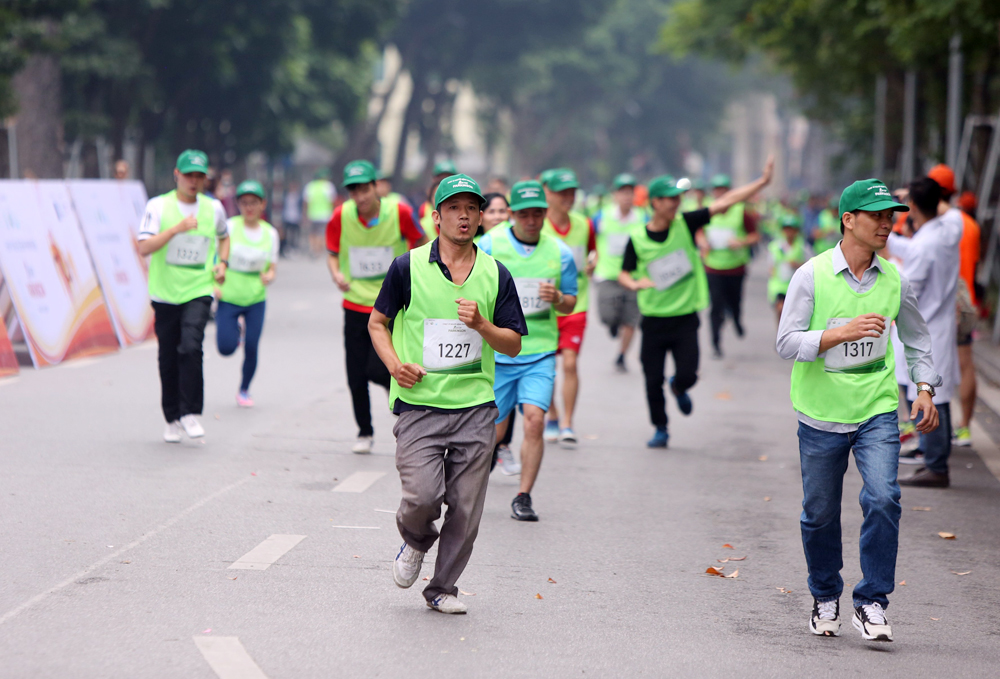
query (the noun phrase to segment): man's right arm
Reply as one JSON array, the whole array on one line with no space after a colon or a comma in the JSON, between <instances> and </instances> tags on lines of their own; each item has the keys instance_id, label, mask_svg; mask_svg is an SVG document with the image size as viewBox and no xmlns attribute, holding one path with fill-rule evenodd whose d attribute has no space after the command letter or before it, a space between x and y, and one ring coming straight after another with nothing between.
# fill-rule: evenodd
<instances>
[{"instance_id":1,"label":"man's right arm","mask_svg":"<svg viewBox=\"0 0 1000 679\"><path fill-rule=\"evenodd\" d=\"M147 204L138 241L138 250L141 256L147 256L161 249L176 235L197 228L197 219L193 216L182 219L178 224L166 229L161 229L161 214L162 208L159 200L155 198Z\"/></svg>"},{"instance_id":2,"label":"man's right arm","mask_svg":"<svg viewBox=\"0 0 1000 679\"><path fill-rule=\"evenodd\" d=\"M782 359L804 362L815 361L820 352L820 345L824 330L809 331L814 305L814 282L812 264L808 263L795 271L789 284L780 320L776 342L776 351Z\"/></svg>"}]
</instances>

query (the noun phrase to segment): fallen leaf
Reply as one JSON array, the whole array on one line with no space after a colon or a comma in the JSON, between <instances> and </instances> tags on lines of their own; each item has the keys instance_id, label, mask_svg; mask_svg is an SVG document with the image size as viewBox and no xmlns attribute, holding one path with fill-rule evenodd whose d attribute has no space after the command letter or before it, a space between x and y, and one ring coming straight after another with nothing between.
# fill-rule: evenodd
<instances>
[{"instance_id":1,"label":"fallen leaf","mask_svg":"<svg viewBox=\"0 0 1000 679\"><path fill-rule=\"evenodd\" d=\"M771 497L769 496L765 496L764 499L765 502L769 502L771 501Z\"/></svg>"},{"instance_id":2,"label":"fallen leaf","mask_svg":"<svg viewBox=\"0 0 1000 679\"><path fill-rule=\"evenodd\" d=\"M588 434L584 436L585 439L592 440L596 440L599 438L598 435L592 434Z\"/></svg>"},{"instance_id":3,"label":"fallen leaf","mask_svg":"<svg viewBox=\"0 0 1000 679\"><path fill-rule=\"evenodd\" d=\"M785 587L776 587L776 589L783 593L787 594L792 593L792 590L784 588Z\"/></svg>"},{"instance_id":4,"label":"fallen leaf","mask_svg":"<svg viewBox=\"0 0 1000 679\"><path fill-rule=\"evenodd\" d=\"M429 576L425 576L422 580L424 581L428 581L429 580Z\"/></svg>"},{"instance_id":5,"label":"fallen leaf","mask_svg":"<svg viewBox=\"0 0 1000 679\"><path fill-rule=\"evenodd\" d=\"M548 582L554 584L556 584L556 581L554 579L550 578L548 578Z\"/></svg>"},{"instance_id":6,"label":"fallen leaf","mask_svg":"<svg viewBox=\"0 0 1000 679\"><path fill-rule=\"evenodd\" d=\"M736 549L731 545L732 544L726 543L721 547L723 548L732 549Z\"/></svg>"},{"instance_id":7,"label":"fallen leaf","mask_svg":"<svg viewBox=\"0 0 1000 679\"><path fill-rule=\"evenodd\" d=\"M124 560L119 563L125 564L129 564L132 562L129 560Z\"/></svg>"},{"instance_id":8,"label":"fallen leaf","mask_svg":"<svg viewBox=\"0 0 1000 679\"><path fill-rule=\"evenodd\" d=\"M465 641L465 637L460 637L460 641Z\"/></svg>"},{"instance_id":9,"label":"fallen leaf","mask_svg":"<svg viewBox=\"0 0 1000 679\"><path fill-rule=\"evenodd\" d=\"M353 558L360 558L360 556L358 555L353 555Z\"/></svg>"},{"instance_id":10,"label":"fallen leaf","mask_svg":"<svg viewBox=\"0 0 1000 679\"><path fill-rule=\"evenodd\" d=\"M732 397L730 391L719 392L719 393L715 394L714 398L718 400L729 401Z\"/></svg>"},{"instance_id":11,"label":"fallen leaf","mask_svg":"<svg viewBox=\"0 0 1000 679\"><path fill-rule=\"evenodd\" d=\"M931 507L917 506L911 508L911 511L931 511Z\"/></svg>"},{"instance_id":12,"label":"fallen leaf","mask_svg":"<svg viewBox=\"0 0 1000 679\"><path fill-rule=\"evenodd\" d=\"M727 578L737 578L739 574L739 568L732 573L727 575L723 575L722 577Z\"/></svg>"},{"instance_id":13,"label":"fallen leaf","mask_svg":"<svg viewBox=\"0 0 1000 679\"><path fill-rule=\"evenodd\" d=\"M460 594L464 596L476 596L476 594L474 593L468 592L461 590L459 590Z\"/></svg>"},{"instance_id":14,"label":"fallen leaf","mask_svg":"<svg viewBox=\"0 0 1000 679\"><path fill-rule=\"evenodd\" d=\"M253 476L257 476L257 473L256 472L252 472L251 475Z\"/></svg>"},{"instance_id":15,"label":"fallen leaf","mask_svg":"<svg viewBox=\"0 0 1000 679\"><path fill-rule=\"evenodd\" d=\"M214 417L216 420L220 420L221 418L220 414L215 414Z\"/></svg>"},{"instance_id":16,"label":"fallen leaf","mask_svg":"<svg viewBox=\"0 0 1000 679\"><path fill-rule=\"evenodd\" d=\"M543 597L540 593L536 593L535 598L540 600L544 598Z\"/></svg>"},{"instance_id":17,"label":"fallen leaf","mask_svg":"<svg viewBox=\"0 0 1000 679\"><path fill-rule=\"evenodd\" d=\"M938 532L939 537L943 539L949 540L953 540L956 539L956 535L952 533L946 532Z\"/></svg>"},{"instance_id":18,"label":"fallen leaf","mask_svg":"<svg viewBox=\"0 0 1000 679\"><path fill-rule=\"evenodd\" d=\"M208 634L212 632L212 630L210 627L202 632L204 634Z\"/></svg>"},{"instance_id":19,"label":"fallen leaf","mask_svg":"<svg viewBox=\"0 0 1000 679\"><path fill-rule=\"evenodd\" d=\"M969 570L971 571L956 572L958 571L952 571L950 572L956 575L962 576L970 574L973 571Z\"/></svg>"},{"instance_id":20,"label":"fallen leaf","mask_svg":"<svg viewBox=\"0 0 1000 679\"><path fill-rule=\"evenodd\" d=\"M907 584L905 580L903 580L898 583L901 586L906 586L906 584Z\"/></svg>"},{"instance_id":21,"label":"fallen leaf","mask_svg":"<svg viewBox=\"0 0 1000 679\"><path fill-rule=\"evenodd\" d=\"M940 619L941 618L931 617L929 618L934 621L939 621Z\"/></svg>"},{"instance_id":22,"label":"fallen leaf","mask_svg":"<svg viewBox=\"0 0 1000 679\"><path fill-rule=\"evenodd\" d=\"M767 455L762 455L758 457L759 462L760 461L767 461L768 457Z\"/></svg>"},{"instance_id":23,"label":"fallen leaf","mask_svg":"<svg viewBox=\"0 0 1000 679\"><path fill-rule=\"evenodd\" d=\"M228 579L233 580L235 581L236 580L238 576L234 577Z\"/></svg>"},{"instance_id":24,"label":"fallen leaf","mask_svg":"<svg viewBox=\"0 0 1000 679\"><path fill-rule=\"evenodd\" d=\"M705 572L707 574L719 576L723 575L723 568L708 567Z\"/></svg>"}]
</instances>

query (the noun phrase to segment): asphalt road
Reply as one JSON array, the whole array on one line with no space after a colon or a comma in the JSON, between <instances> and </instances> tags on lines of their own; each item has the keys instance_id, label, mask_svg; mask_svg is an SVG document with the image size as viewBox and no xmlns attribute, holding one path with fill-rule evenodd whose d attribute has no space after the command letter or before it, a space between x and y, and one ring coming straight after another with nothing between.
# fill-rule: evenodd
<instances>
[{"instance_id":1,"label":"asphalt road","mask_svg":"<svg viewBox=\"0 0 1000 679\"><path fill-rule=\"evenodd\" d=\"M774 323L759 276L748 285L747 339L726 335L724 361L703 360L693 416L682 419L671 402L671 449L652 451L643 446L650 433L636 346L626 375L613 372L614 345L593 316L583 349L577 451L548 447L534 498L541 522L523 525L508 518L517 480L494 473L475 553L459 585L470 610L467 616L443 616L425 608L418 587L402 591L391 583L391 562L401 541L393 523L400 490L393 463L392 419L380 389L373 387L376 422L375 453L360 457L349 452L356 432L344 376L339 299L320 261L285 262L271 294L252 411L235 407L240 361L218 356L212 327L206 342L206 439L177 445L162 443L154 344L0 381L0 507L3 553L0 583L0 677L182 677L186 678L696 676L995 676L1000 657L995 611L1000 600L1000 485L973 450L955 451L949 490L904 489L897 586L888 612L897 641L879 645L864 642L847 621L841 638L815 638L806 631L811 604L798 528L801 495L795 420L787 395L790 365L773 354ZM859 476L851 463L844 500L845 581L858 582ZM724 566L731 579L705 576L707 566ZM980 431L976 446L997 452Z\"/></svg>"}]
</instances>

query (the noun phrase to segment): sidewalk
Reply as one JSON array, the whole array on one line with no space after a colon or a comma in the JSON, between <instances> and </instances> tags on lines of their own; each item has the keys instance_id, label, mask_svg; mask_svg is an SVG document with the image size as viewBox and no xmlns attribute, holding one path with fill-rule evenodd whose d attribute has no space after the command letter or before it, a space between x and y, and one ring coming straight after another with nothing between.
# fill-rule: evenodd
<instances>
[{"instance_id":1,"label":"sidewalk","mask_svg":"<svg viewBox=\"0 0 1000 679\"><path fill-rule=\"evenodd\" d=\"M995 345L985 336L974 341L973 350L977 374L977 402L971 428L974 448L993 475L1000 480L1000 346Z\"/></svg>"}]
</instances>

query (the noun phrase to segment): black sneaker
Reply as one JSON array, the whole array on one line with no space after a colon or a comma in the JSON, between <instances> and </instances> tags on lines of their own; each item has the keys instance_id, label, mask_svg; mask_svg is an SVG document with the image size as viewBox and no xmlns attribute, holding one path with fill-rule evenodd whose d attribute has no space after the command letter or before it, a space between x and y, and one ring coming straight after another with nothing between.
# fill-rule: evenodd
<instances>
[{"instance_id":1,"label":"black sneaker","mask_svg":"<svg viewBox=\"0 0 1000 679\"><path fill-rule=\"evenodd\" d=\"M893 641L891 628L885 616L884 610L878 602L855 607L855 611L852 621L853 626L860 631L865 640L888 642Z\"/></svg>"},{"instance_id":2,"label":"black sneaker","mask_svg":"<svg viewBox=\"0 0 1000 679\"><path fill-rule=\"evenodd\" d=\"M528 493L519 493L512 502L512 518L521 521L529 521L534 522L538 521L538 516L533 509L531 497Z\"/></svg>"},{"instance_id":3,"label":"black sneaker","mask_svg":"<svg viewBox=\"0 0 1000 679\"><path fill-rule=\"evenodd\" d=\"M619 326L617 325L613 325L609 326L609 332L612 339L617 338L619 330Z\"/></svg>"},{"instance_id":4,"label":"black sneaker","mask_svg":"<svg viewBox=\"0 0 1000 679\"><path fill-rule=\"evenodd\" d=\"M742 339L745 334L744 329L741 323L735 320L734 322L735 331L738 337Z\"/></svg>"},{"instance_id":5,"label":"black sneaker","mask_svg":"<svg viewBox=\"0 0 1000 679\"><path fill-rule=\"evenodd\" d=\"M716 346L717 347L713 347L713 351L712 358L715 360L722 360L724 357L723 353L720 347Z\"/></svg>"},{"instance_id":6,"label":"black sneaker","mask_svg":"<svg viewBox=\"0 0 1000 679\"><path fill-rule=\"evenodd\" d=\"M840 636L841 621L839 613L839 600L824 602L819 602L814 597L814 605L809 626L810 632L816 636Z\"/></svg>"},{"instance_id":7,"label":"black sneaker","mask_svg":"<svg viewBox=\"0 0 1000 679\"><path fill-rule=\"evenodd\" d=\"M627 367L625 362L625 358L624 354L620 354L616 360L615 364L616 368L619 373L627 373Z\"/></svg>"}]
</instances>

